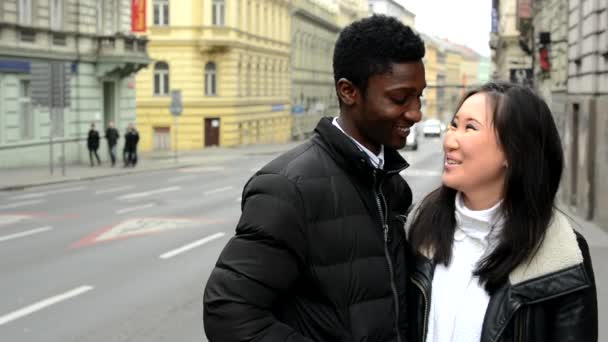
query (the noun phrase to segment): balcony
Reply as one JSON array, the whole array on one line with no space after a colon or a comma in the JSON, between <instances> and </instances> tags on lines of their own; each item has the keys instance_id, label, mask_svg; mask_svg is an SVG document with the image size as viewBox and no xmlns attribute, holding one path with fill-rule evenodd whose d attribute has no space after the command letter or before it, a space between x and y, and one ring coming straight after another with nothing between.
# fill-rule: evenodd
<instances>
[{"instance_id":1,"label":"balcony","mask_svg":"<svg viewBox=\"0 0 608 342\"><path fill-rule=\"evenodd\" d=\"M148 39L134 36L127 36L118 34L111 36L101 36L97 38L98 42L98 56L101 58L124 58L128 59L132 58L137 60L142 59L148 59L147 49Z\"/></svg>"},{"instance_id":2,"label":"balcony","mask_svg":"<svg viewBox=\"0 0 608 342\"><path fill-rule=\"evenodd\" d=\"M100 76L104 74L115 73L123 77L139 70L149 64L150 60L147 51L148 40L144 37L130 36L120 34L109 36L101 36L97 37L97 60L107 65L103 68L99 68L98 72Z\"/></svg>"},{"instance_id":3,"label":"balcony","mask_svg":"<svg viewBox=\"0 0 608 342\"><path fill-rule=\"evenodd\" d=\"M199 51L208 53L215 52L225 52L239 45L238 32L235 28L224 26L205 26L200 28L200 32L198 40Z\"/></svg>"}]
</instances>

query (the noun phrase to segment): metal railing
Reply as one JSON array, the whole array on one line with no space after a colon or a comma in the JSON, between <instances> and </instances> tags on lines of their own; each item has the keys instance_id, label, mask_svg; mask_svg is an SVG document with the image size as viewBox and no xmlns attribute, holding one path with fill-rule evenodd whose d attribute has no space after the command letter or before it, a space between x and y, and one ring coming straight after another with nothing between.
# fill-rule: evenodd
<instances>
[{"instance_id":1,"label":"metal railing","mask_svg":"<svg viewBox=\"0 0 608 342\"><path fill-rule=\"evenodd\" d=\"M35 147L44 146L48 145L49 149L49 172L53 176L55 167L54 154L54 150L53 146L57 144L61 144L61 153L60 164L62 176L65 176L66 170L66 163L65 144L68 143L82 142L86 142L85 138L57 139L51 138L46 141L40 141L27 143L0 145L0 151L12 150L17 149Z\"/></svg>"}]
</instances>

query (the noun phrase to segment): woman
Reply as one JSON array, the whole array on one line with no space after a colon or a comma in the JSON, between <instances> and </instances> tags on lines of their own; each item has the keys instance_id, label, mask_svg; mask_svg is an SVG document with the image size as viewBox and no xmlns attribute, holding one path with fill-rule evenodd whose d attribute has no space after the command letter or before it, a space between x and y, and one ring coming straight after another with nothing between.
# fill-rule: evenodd
<instances>
[{"instance_id":1,"label":"woman","mask_svg":"<svg viewBox=\"0 0 608 342\"><path fill-rule=\"evenodd\" d=\"M559 136L550 111L543 100L526 88L506 83L490 83L466 95L448 129L444 143L445 161L441 187L427 196L417 210L409 231L409 239L414 253L409 294L411 341L446 342L567 341L597 341L597 303L594 277L588 247L583 237L573 230L564 215L555 210L554 203L563 169L563 153Z\"/></svg>"}]
</instances>

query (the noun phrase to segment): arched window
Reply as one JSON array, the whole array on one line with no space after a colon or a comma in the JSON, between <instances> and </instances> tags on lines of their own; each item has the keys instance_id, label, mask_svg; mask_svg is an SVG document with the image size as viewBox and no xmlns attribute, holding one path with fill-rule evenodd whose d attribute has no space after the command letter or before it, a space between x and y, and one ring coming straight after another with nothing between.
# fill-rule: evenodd
<instances>
[{"instance_id":1,"label":"arched window","mask_svg":"<svg viewBox=\"0 0 608 342\"><path fill-rule=\"evenodd\" d=\"M154 95L168 95L170 87L169 86L169 66L166 62L157 62L154 66Z\"/></svg>"},{"instance_id":2,"label":"arched window","mask_svg":"<svg viewBox=\"0 0 608 342\"><path fill-rule=\"evenodd\" d=\"M217 95L217 68L215 62L208 62L205 67L205 96L213 96Z\"/></svg>"}]
</instances>

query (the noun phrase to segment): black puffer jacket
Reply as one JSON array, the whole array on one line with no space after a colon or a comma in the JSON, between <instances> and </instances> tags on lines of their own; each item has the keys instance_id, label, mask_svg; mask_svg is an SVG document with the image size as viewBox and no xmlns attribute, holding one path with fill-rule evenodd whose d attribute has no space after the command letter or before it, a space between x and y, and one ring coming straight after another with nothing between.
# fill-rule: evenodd
<instances>
[{"instance_id":1,"label":"black puffer jacket","mask_svg":"<svg viewBox=\"0 0 608 342\"><path fill-rule=\"evenodd\" d=\"M565 216L557 212L546 234L545 239L535 256L512 271L508 283L491 296L483 322L481 342L596 342L598 338L598 320L596 290L593 271L588 246L583 237L572 229ZM424 342L427 331L434 270L434 263L420 252L412 259L411 285L408 291L409 309L410 342Z\"/></svg>"},{"instance_id":2,"label":"black puffer jacket","mask_svg":"<svg viewBox=\"0 0 608 342\"><path fill-rule=\"evenodd\" d=\"M366 157L350 139L332 125L330 118L323 118L319 124L312 139L268 164L251 178L243 191L242 212L235 236L225 247L207 283L204 299L204 327L210 342L255 341L315 341L319 342L360 341L405 341L405 293L406 277L404 216L411 203L411 190L398 173L408 165L395 150L385 148L385 171L374 170Z\"/></svg>"}]
</instances>

